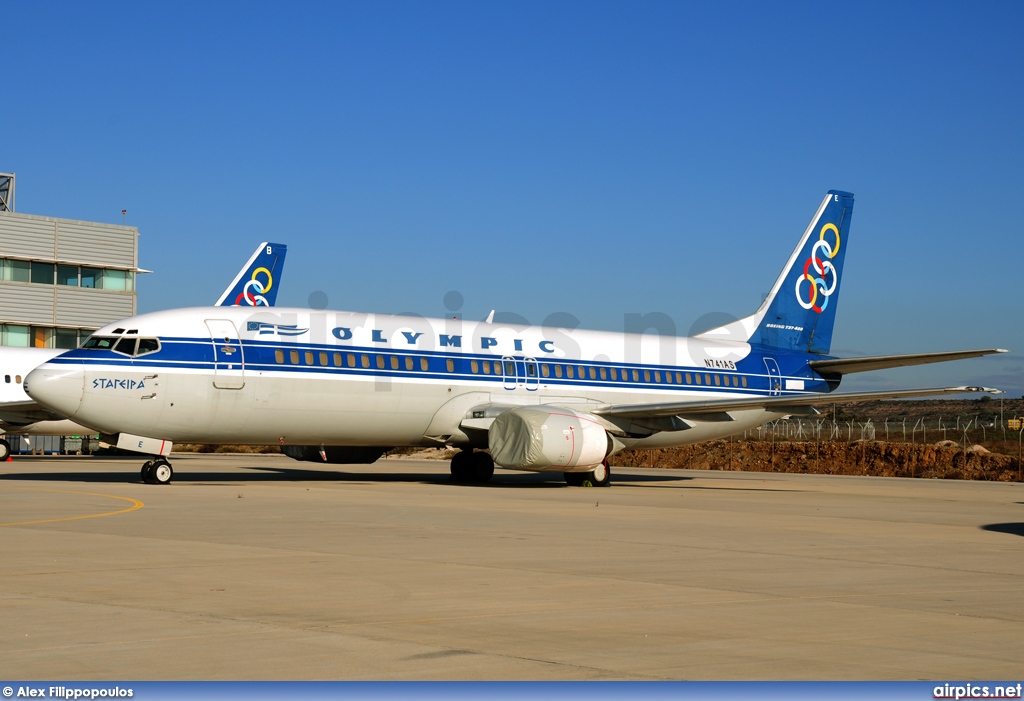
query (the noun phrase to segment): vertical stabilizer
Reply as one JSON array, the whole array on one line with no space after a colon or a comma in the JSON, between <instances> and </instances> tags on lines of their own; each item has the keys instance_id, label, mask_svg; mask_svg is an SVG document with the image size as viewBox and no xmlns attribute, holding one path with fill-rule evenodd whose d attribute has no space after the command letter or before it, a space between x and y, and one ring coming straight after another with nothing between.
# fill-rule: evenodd
<instances>
[{"instance_id":1,"label":"vertical stabilizer","mask_svg":"<svg viewBox=\"0 0 1024 701\"><path fill-rule=\"evenodd\" d=\"M217 301L215 306L274 306L277 293L280 287L287 247L283 244L265 242L260 244L250 259Z\"/></svg>"},{"instance_id":2,"label":"vertical stabilizer","mask_svg":"<svg viewBox=\"0 0 1024 701\"><path fill-rule=\"evenodd\" d=\"M780 349L825 354L829 352L843 273L843 263L849 242L848 236L854 200L852 193L832 190L827 194L768 296L754 314L726 325L702 333L697 337L712 340L735 340Z\"/></svg>"}]
</instances>

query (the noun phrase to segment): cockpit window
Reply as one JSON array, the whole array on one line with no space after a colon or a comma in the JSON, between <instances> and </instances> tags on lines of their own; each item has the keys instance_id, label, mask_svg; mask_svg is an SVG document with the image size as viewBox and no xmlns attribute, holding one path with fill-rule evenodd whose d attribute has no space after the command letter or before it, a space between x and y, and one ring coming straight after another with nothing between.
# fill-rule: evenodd
<instances>
[{"instance_id":1,"label":"cockpit window","mask_svg":"<svg viewBox=\"0 0 1024 701\"><path fill-rule=\"evenodd\" d=\"M160 347L158 339L152 338L140 338L138 344L136 355L142 355L158 351Z\"/></svg>"},{"instance_id":2,"label":"cockpit window","mask_svg":"<svg viewBox=\"0 0 1024 701\"><path fill-rule=\"evenodd\" d=\"M107 350L111 349L118 339L116 337L92 336L82 345L82 348L93 349Z\"/></svg>"},{"instance_id":3,"label":"cockpit window","mask_svg":"<svg viewBox=\"0 0 1024 701\"><path fill-rule=\"evenodd\" d=\"M116 344L113 349L116 352L122 353L133 356L135 352L137 342L137 338L132 338L122 337Z\"/></svg>"},{"instance_id":4,"label":"cockpit window","mask_svg":"<svg viewBox=\"0 0 1024 701\"><path fill-rule=\"evenodd\" d=\"M152 338L91 336L81 347L85 349L110 350L130 356L135 357L155 352L161 349L159 339Z\"/></svg>"}]
</instances>

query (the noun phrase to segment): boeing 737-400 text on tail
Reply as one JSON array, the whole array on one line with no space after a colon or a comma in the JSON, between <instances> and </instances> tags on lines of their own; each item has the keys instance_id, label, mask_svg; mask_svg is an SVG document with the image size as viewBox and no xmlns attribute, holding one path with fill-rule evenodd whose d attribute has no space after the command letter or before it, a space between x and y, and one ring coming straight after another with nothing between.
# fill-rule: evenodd
<instances>
[{"instance_id":1,"label":"boeing 737-400 text on tail","mask_svg":"<svg viewBox=\"0 0 1024 701\"><path fill-rule=\"evenodd\" d=\"M563 473L568 484L609 484L608 457L625 448L661 448L726 437L786 415L813 413L815 404L986 391L975 386L834 395L844 374L1000 353L1000 349L841 359L828 355L849 243L853 195L831 190L821 203L766 299L754 314L690 338L672 338L540 327L515 328L487 322L300 309L190 308L144 314L98 330L83 347L50 360L28 375L26 389L33 399L59 413L118 436L117 445L156 455L143 466L143 479L156 483L170 482L173 472L166 458L172 442L278 444L292 457L339 463L371 462L393 446L449 446L462 449L450 463L454 481L486 482L495 468Z\"/></svg>"}]
</instances>

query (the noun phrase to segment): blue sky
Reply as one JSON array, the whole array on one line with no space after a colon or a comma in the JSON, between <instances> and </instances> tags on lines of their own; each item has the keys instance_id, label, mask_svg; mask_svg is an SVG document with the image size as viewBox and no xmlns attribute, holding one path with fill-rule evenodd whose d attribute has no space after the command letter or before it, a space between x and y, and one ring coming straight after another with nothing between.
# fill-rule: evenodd
<instances>
[{"instance_id":1,"label":"blue sky","mask_svg":"<svg viewBox=\"0 0 1024 701\"><path fill-rule=\"evenodd\" d=\"M455 2L15 3L5 7L0 34L7 59L2 100L0 170L17 173L20 212L121 223L121 209L140 231L140 266L156 271L138 281L140 311L211 303L258 241L270 239L290 246L279 304L305 306L311 293L324 292L332 309L444 315L446 292L461 292L465 317L481 319L493 308L540 323L556 312L573 314L583 327L622 331L626 314L663 312L683 334L752 311L770 286L827 189L844 189L858 196L832 353L852 356L1005 346L1013 355L849 377L844 390L982 383L1024 395L1024 330L1020 204L1024 187L1024 3L938 3Z\"/></svg>"}]
</instances>

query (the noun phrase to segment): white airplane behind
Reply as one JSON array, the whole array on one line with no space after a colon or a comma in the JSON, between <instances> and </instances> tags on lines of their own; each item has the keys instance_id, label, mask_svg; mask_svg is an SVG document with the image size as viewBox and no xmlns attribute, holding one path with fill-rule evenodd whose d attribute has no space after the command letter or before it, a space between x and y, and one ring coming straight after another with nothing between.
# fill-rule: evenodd
<instances>
[{"instance_id":1,"label":"white airplane behind","mask_svg":"<svg viewBox=\"0 0 1024 701\"><path fill-rule=\"evenodd\" d=\"M23 388L23 378L42 363L63 353L65 349L39 348L0 347L0 370L3 374L0 385L0 434L13 435L38 435L71 436L93 434L98 432L63 417L59 413L43 408L26 394ZM216 302L217 306L273 306L279 290L287 247L282 244L263 242L256 249ZM10 443L0 437L0 460L6 460L11 451Z\"/></svg>"},{"instance_id":2,"label":"white airplane behind","mask_svg":"<svg viewBox=\"0 0 1024 701\"><path fill-rule=\"evenodd\" d=\"M487 482L495 467L562 473L570 484L608 485L608 457L625 448L661 448L725 437L789 414L814 413L813 404L997 390L972 387L832 394L847 373L973 357L1004 351L996 349L845 359L828 355L849 239L853 195L831 190L821 203L767 298L753 315L687 339L541 327L513 328L494 323L301 309L189 308L144 314L100 329L80 348L47 361L28 376L25 391L42 405L115 436L119 446L157 455L142 467L144 481L167 484L174 473L166 457L173 442L279 444L293 457L339 463L372 461L392 446L448 446L462 449L450 463L455 481Z\"/></svg>"}]
</instances>

